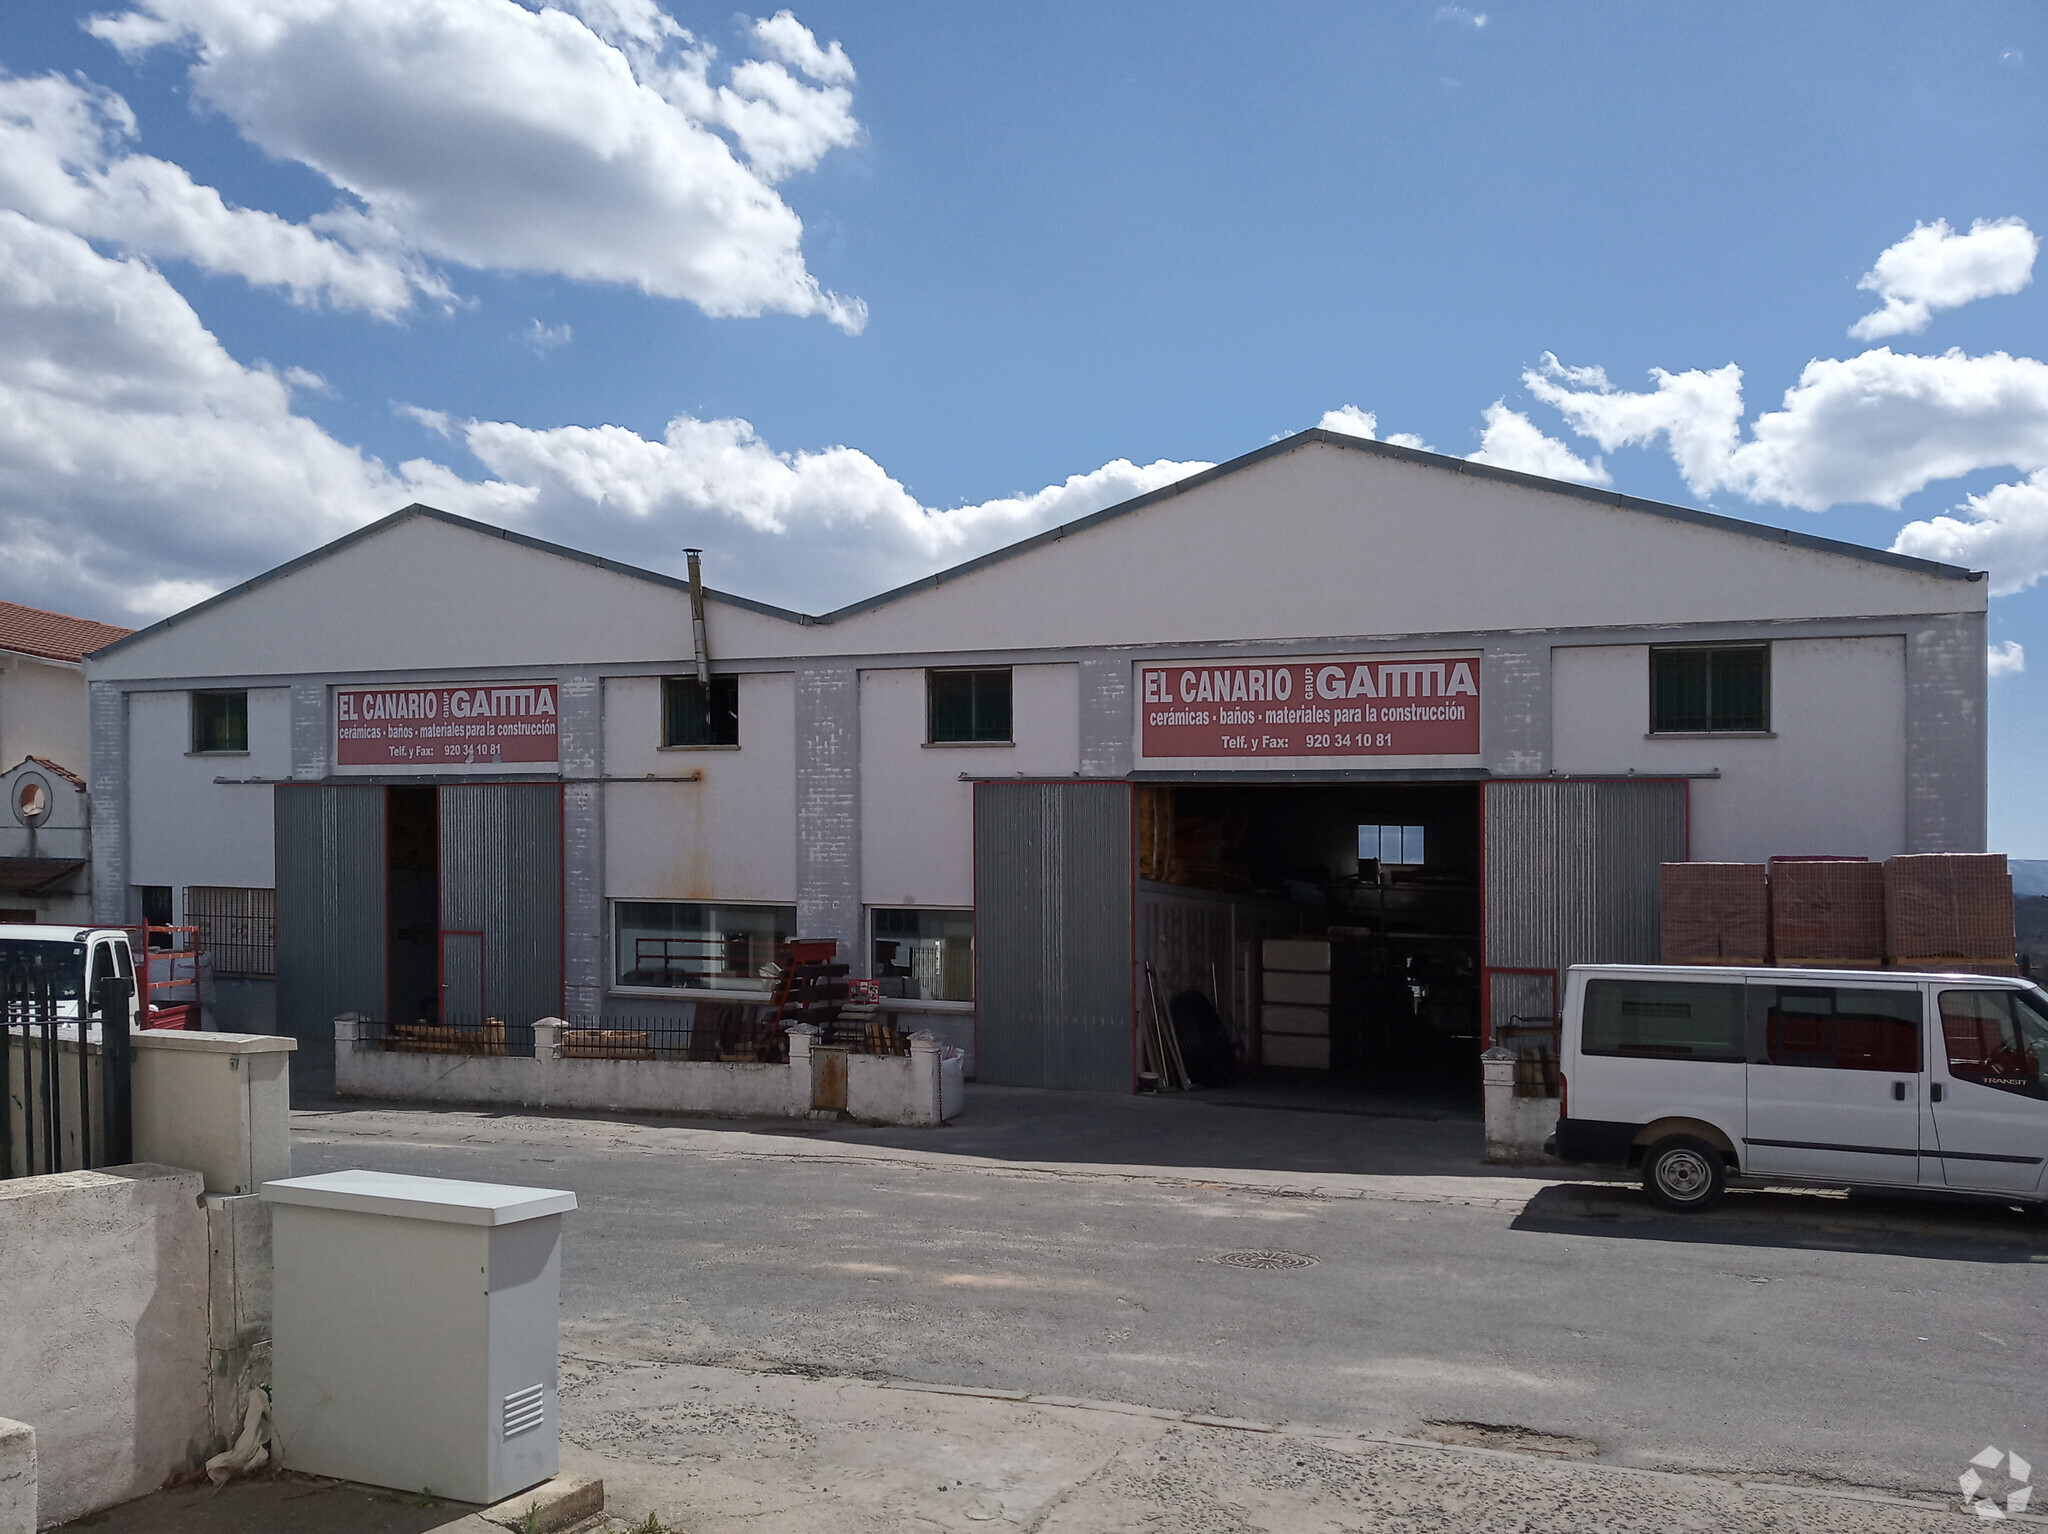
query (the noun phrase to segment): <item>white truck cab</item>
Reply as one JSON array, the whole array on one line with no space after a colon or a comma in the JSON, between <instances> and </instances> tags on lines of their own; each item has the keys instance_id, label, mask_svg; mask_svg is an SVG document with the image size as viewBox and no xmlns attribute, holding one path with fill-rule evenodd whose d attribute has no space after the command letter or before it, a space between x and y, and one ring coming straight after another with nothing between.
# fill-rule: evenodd
<instances>
[{"instance_id":1,"label":"white truck cab","mask_svg":"<svg viewBox=\"0 0 2048 1534\"><path fill-rule=\"evenodd\" d=\"M2041 1205L2048 1195L2048 995L2026 979L1898 971L1590 965L1570 968L1565 985L1560 1061L1565 1086L1553 1149L1565 1160L1640 1166L1649 1196L1669 1209L1695 1212L1715 1204L1731 1174L1843 1186L1943 1188Z\"/></svg>"},{"instance_id":2,"label":"white truck cab","mask_svg":"<svg viewBox=\"0 0 2048 1534\"><path fill-rule=\"evenodd\" d=\"M129 980L129 1027L140 1029L143 1000L137 987L134 957L128 934L121 929L49 925L0 925L0 993L11 1019L19 1020L21 1007L32 1017L47 995L56 1020L74 1023L89 1010L98 981L109 974Z\"/></svg>"}]
</instances>

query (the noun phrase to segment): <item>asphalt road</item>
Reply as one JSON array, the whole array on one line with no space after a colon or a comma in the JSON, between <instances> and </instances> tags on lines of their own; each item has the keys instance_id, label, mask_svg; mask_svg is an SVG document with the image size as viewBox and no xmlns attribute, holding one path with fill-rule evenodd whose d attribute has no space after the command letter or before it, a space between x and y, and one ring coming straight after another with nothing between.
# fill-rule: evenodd
<instances>
[{"instance_id":1,"label":"asphalt road","mask_svg":"<svg viewBox=\"0 0 2048 1534\"><path fill-rule=\"evenodd\" d=\"M737 1133L732 1126L377 1109L298 1114L294 1163L300 1174L349 1166L572 1188L580 1198L565 1244L563 1348L580 1356L1022 1391L1381 1434L1413 1434L1432 1421L1493 1424L1590 1441L1605 1463L1953 1495L1956 1474L1988 1443L2048 1464L2047 1372L2048 1226L2011 1210L1762 1190L1736 1192L1713 1216L1657 1216L1631 1186L1499 1176L1462 1155L1458 1125L1348 1122L1258 1108L1185 1107L1179 1117L1121 1099L1062 1099L1033 1134L1031 1100L978 1090L958 1132ZM1060 1114L1086 1119L1090 1153L1122 1162L1121 1170L1049 1155L1033 1166L1013 1158L1034 1143L1058 1151ZM1349 1163L1371 1167L1376 1135L1401 1171L1286 1170L1309 1147L1350 1136ZM1296 1268L1240 1268L1216 1259L1250 1249L1312 1256Z\"/></svg>"}]
</instances>

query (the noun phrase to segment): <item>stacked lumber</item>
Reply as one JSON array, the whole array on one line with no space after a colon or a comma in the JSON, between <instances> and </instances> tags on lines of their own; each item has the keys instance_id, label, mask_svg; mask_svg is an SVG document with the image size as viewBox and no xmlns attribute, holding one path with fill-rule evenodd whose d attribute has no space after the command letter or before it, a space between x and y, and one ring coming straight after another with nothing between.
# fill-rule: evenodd
<instances>
[{"instance_id":1,"label":"stacked lumber","mask_svg":"<svg viewBox=\"0 0 2048 1534\"><path fill-rule=\"evenodd\" d=\"M649 1031L644 1029L566 1028L561 1035L562 1058L579 1059L653 1059L657 1056L651 1044Z\"/></svg>"},{"instance_id":2,"label":"stacked lumber","mask_svg":"<svg viewBox=\"0 0 2048 1534\"><path fill-rule=\"evenodd\" d=\"M1805 859L1773 858L1768 869L1772 955L1780 966L1875 968L1882 965L1887 950L1884 865L1858 859Z\"/></svg>"},{"instance_id":3,"label":"stacked lumber","mask_svg":"<svg viewBox=\"0 0 2048 1534\"><path fill-rule=\"evenodd\" d=\"M2011 879L2004 854L1933 854L1893 857L1883 865L1887 956L1894 967L2016 975Z\"/></svg>"},{"instance_id":4,"label":"stacked lumber","mask_svg":"<svg viewBox=\"0 0 2048 1534\"><path fill-rule=\"evenodd\" d=\"M420 1024L393 1024L385 1040L386 1051L400 1052L504 1056L507 1052L505 1023L500 1019L491 1018L480 1027L443 1026Z\"/></svg>"},{"instance_id":5,"label":"stacked lumber","mask_svg":"<svg viewBox=\"0 0 2048 1534\"><path fill-rule=\"evenodd\" d=\"M1668 964L1764 965L1770 961L1770 915L1767 873L1765 864L1688 862L1660 865L1661 961Z\"/></svg>"}]
</instances>

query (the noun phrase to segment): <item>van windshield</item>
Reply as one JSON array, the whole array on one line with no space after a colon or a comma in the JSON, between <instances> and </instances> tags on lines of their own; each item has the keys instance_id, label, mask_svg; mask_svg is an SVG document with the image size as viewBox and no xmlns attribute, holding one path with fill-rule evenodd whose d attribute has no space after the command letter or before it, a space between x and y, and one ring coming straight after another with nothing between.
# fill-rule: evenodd
<instances>
[{"instance_id":1,"label":"van windshield","mask_svg":"<svg viewBox=\"0 0 2048 1534\"><path fill-rule=\"evenodd\" d=\"M85 983L86 949L84 944L46 940L0 939L0 994L9 1008L40 1003L46 995L54 1003L78 1003Z\"/></svg>"}]
</instances>

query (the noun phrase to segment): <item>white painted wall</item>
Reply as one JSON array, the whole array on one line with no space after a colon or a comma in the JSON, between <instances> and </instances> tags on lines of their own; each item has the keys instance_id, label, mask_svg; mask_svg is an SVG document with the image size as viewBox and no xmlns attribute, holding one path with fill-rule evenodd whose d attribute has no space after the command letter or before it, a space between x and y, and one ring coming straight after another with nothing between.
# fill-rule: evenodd
<instances>
[{"instance_id":1,"label":"white painted wall","mask_svg":"<svg viewBox=\"0 0 2048 1534\"><path fill-rule=\"evenodd\" d=\"M607 783L604 790L606 899L718 900L794 905L796 894L795 770L795 683L793 673L744 674L739 681L739 749L662 749L659 678L609 678L603 692L604 772L610 778L702 772L701 782Z\"/></svg>"},{"instance_id":2,"label":"white painted wall","mask_svg":"<svg viewBox=\"0 0 2048 1534\"><path fill-rule=\"evenodd\" d=\"M1072 664L1017 666L1012 672L1013 745L927 746L925 672L921 669L863 670L860 675L862 883L864 905L966 908L973 904L973 789L959 775L1067 777L1079 770L1079 668Z\"/></svg>"},{"instance_id":3,"label":"white painted wall","mask_svg":"<svg viewBox=\"0 0 2048 1534\"><path fill-rule=\"evenodd\" d=\"M179 903L188 885L274 888L273 787L214 783L215 776L275 779L290 776L289 694L284 688L249 690L247 754L191 754L189 692L134 693L129 696L131 883L173 886Z\"/></svg>"},{"instance_id":4,"label":"white painted wall","mask_svg":"<svg viewBox=\"0 0 2048 1534\"><path fill-rule=\"evenodd\" d=\"M1553 747L1558 770L1571 773L1722 771L1721 779L1692 783L1691 855L1702 861L1761 861L1773 855L1824 854L1888 857L1905 851L1905 662L1902 636L1776 641L1771 656L1771 720L1775 738L1649 738L1649 659L1647 646L1559 647L1553 651Z\"/></svg>"},{"instance_id":5,"label":"white painted wall","mask_svg":"<svg viewBox=\"0 0 2048 1534\"><path fill-rule=\"evenodd\" d=\"M81 667L9 653L0 655L0 768L12 767L28 755L43 756L84 777L88 770L88 715L86 678Z\"/></svg>"}]
</instances>

